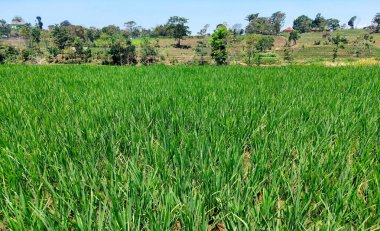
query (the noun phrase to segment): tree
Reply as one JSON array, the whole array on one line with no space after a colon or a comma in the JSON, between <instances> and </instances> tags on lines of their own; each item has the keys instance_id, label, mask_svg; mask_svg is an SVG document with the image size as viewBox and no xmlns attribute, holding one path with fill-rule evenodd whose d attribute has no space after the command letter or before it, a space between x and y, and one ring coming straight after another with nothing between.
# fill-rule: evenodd
<instances>
[{"instance_id":1,"label":"tree","mask_svg":"<svg viewBox=\"0 0 380 231\"><path fill-rule=\"evenodd\" d=\"M315 18L312 22L312 27L317 30L320 31L324 31L327 24L327 22L325 18L320 14L322 13L318 13Z\"/></svg>"},{"instance_id":2,"label":"tree","mask_svg":"<svg viewBox=\"0 0 380 231\"><path fill-rule=\"evenodd\" d=\"M36 18L37 22L36 25L41 31L43 28L42 18L39 16L37 16Z\"/></svg>"},{"instance_id":3,"label":"tree","mask_svg":"<svg viewBox=\"0 0 380 231\"><path fill-rule=\"evenodd\" d=\"M281 30L281 28L284 24L286 16L286 14L280 11L273 13L271 17L271 21L273 28L274 34L279 34Z\"/></svg>"},{"instance_id":4,"label":"tree","mask_svg":"<svg viewBox=\"0 0 380 231\"><path fill-rule=\"evenodd\" d=\"M352 30L353 28L354 30L354 25L357 18L357 16L355 16L351 17L351 18L348 22L348 26L350 26Z\"/></svg>"},{"instance_id":5,"label":"tree","mask_svg":"<svg viewBox=\"0 0 380 231\"><path fill-rule=\"evenodd\" d=\"M327 25L330 30L334 30L334 31L338 29L339 27L340 29L340 21L337 19L336 19L330 18L332 19L327 19Z\"/></svg>"},{"instance_id":6,"label":"tree","mask_svg":"<svg viewBox=\"0 0 380 231\"><path fill-rule=\"evenodd\" d=\"M210 24L206 24L197 34L200 36L205 36L207 32L209 27L210 27Z\"/></svg>"},{"instance_id":7,"label":"tree","mask_svg":"<svg viewBox=\"0 0 380 231\"><path fill-rule=\"evenodd\" d=\"M167 26L165 25L159 25L155 27L154 27L151 33L151 37L164 37L169 36L169 31Z\"/></svg>"},{"instance_id":8,"label":"tree","mask_svg":"<svg viewBox=\"0 0 380 231\"><path fill-rule=\"evenodd\" d=\"M69 27L67 26L72 26L72 24L67 20L65 20L61 22L60 25L60 26Z\"/></svg>"},{"instance_id":9,"label":"tree","mask_svg":"<svg viewBox=\"0 0 380 231\"><path fill-rule=\"evenodd\" d=\"M19 16L15 16L12 20L14 22L20 22L20 23L24 22L23 18Z\"/></svg>"},{"instance_id":10,"label":"tree","mask_svg":"<svg viewBox=\"0 0 380 231\"><path fill-rule=\"evenodd\" d=\"M126 27L129 37L134 38L136 38L140 36L140 32L139 27L138 27L136 22L134 21L130 21L125 23L124 24L125 28Z\"/></svg>"},{"instance_id":11,"label":"tree","mask_svg":"<svg viewBox=\"0 0 380 231\"><path fill-rule=\"evenodd\" d=\"M258 17L251 21L247 27L246 28L246 34L260 34L267 35L272 34L273 30L273 25L272 27L271 19L266 17Z\"/></svg>"},{"instance_id":12,"label":"tree","mask_svg":"<svg viewBox=\"0 0 380 231\"><path fill-rule=\"evenodd\" d=\"M173 17L170 17L166 25L172 37L173 36L176 40L177 38L177 47L181 47L181 39L183 39L183 37L189 35L190 33L189 28L186 24L188 23L188 19L181 17L175 16L171 16Z\"/></svg>"},{"instance_id":13,"label":"tree","mask_svg":"<svg viewBox=\"0 0 380 231\"><path fill-rule=\"evenodd\" d=\"M240 24L234 24L230 30L230 31L233 35L235 37L238 35L242 35L244 32L243 28L242 30L242 25Z\"/></svg>"},{"instance_id":14,"label":"tree","mask_svg":"<svg viewBox=\"0 0 380 231\"><path fill-rule=\"evenodd\" d=\"M293 44L297 44L297 42L300 38L300 36L298 32L298 31L295 30L290 32L288 40L290 44L295 43Z\"/></svg>"},{"instance_id":15,"label":"tree","mask_svg":"<svg viewBox=\"0 0 380 231\"><path fill-rule=\"evenodd\" d=\"M212 57L215 61L217 65L223 65L227 63L228 54L227 51L227 40L229 33L227 27L223 25L219 25L212 35L211 38L210 43L212 48L211 55Z\"/></svg>"},{"instance_id":16,"label":"tree","mask_svg":"<svg viewBox=\"0 0 380 231\"><path fill-rule=\"evenodd\" d=\"M118 34L122 33L121 32L121 29L117 26L113 25L109 25L107 26L102 28L101 31L101 32L111 36Z\"/></svg>"},{"instance_id":17,"label":"tree","mask_svg":"<svg viewBox=\"0 0 380 231\"><path fill-rule=\"evenodd\" d=\"M254 21L254 20L258 18L259 14L260 13L255 13L257 14L251 14L246 17L246 20L250 23Z\"/></svg>"},{"instance_id":18,"label":"tree","mask_svg":"<svg viewBox=\"0 0 380 231\"><path fill-rule=\"evenodd\" d=\"M261 36L257 44L256 45L256 49L261 52L264 52L271 49L274 45L274 41L275 41L273 37L271 36Z\"/></svg>"},{"instance_id":19,"label":"tree","mask_svg":"<svg viewBox=\"0 0 380 231\"><path fill-rule=\"evenodd\" d=\"M26 41L28 46L30 47L31 45L30 41L32 34L32 30L30 26L28 25L22 25L20 28L19 32L21 37Z\"/></svg>"},{"instance_id":20,"label":"tree","mask_svg":"<svg viewBox=\"0 0 380 231\"><path fill-rule=\"evenodd\" d=\"M254 57L257 52L257 45L260 39L261 38L257 35L250 35L246 37L245 41L246 49L247 62L250 66L253 57Z\"/></svg>"},{"instance_id":21,"label":"tree","mask_svg":"<svg viewBox=\"0 0 380 231\"><path fill-rule=\"evenodd\" d=\"M338 55L338 50L340 49L344 49L344 44L347 44L348 42L347 38L344 37L339 34L337 34L337 35L333 37L329 37L329 41L333 44L335 45L333 49L333 61L334 63Z\"/></svg>"},{"instance_id":22,"label":"tree","mask_svg":"<svg viewBox=\"0 0 380 231\"><path fill-rule=\"evenodd\" d=\"M112 64L117 65L135 65L137 64L136 53L136 47L130 42L132 41L127 41L126 47L120 43L119 42L112 45L110 50L109 53L111 56L112 60Z\"/></svg>"},{"instance_id":23,"label":"tree","mask_svg":"<svg viewBox=\"0 0 380 231\"><path fill-rule=\"evenodd\" d=\"M41 32L40 28L37 27L33 27L31 31L31 37L33 45L35 43L39 46L41 39Z\"/></svg>"},{"instance_id":24,"label":"tree","mask_svg":"<svg viewBox=\"0 0 380 231\"><path fill-rule=\"evenodd\" d=\"M73 39L70 35L67 29L63 26L55 25L52 30L51 33L52 38L54 43L58 48L58 49L62 50L66 47L72 43Z\"/></svg>"},{"instance_id":25,"label":"tree","mask_svg":"<svg viewBox=\"0 0 380 231\"><path fill-rule=\"evenodd\" d=\"M148 65L156 63L158 60L158 55L159 53L155 46L152 43L149 38L145 38L142 43L141 45L140 56L141 56L140 61L143 65ZM157 38L157 42L158 44L158 40Z\"/></svg>"},{"instance_id":26,"label":"tree","mask_svg":"<svg viewBox=\"0 0 380 231\"><path fill-rule=\"evenodd\" d=\"M0 19L0 38L3 34L5 36L9 36L11 32L11 28L10 27L4 19Z\"/></svg>"},{"instance_id":27,"label":"tree","mask_svg":"<svg viewBox=\"0 0 380 231\"><path fill-rule=\"evenodd\" d=\"M378 33L380 30L380 13L377 13L373 19L372 21L374 25L375 29L375 33L376 32Z\"/></svg>"},{"instance_id":28,"label":"tree","mask_svg":"<svg viewBox=\"0 0 380 231\"><path fill-rule=\"evenodd\" d=\"M293 28L301 33L309 32L311 29L312 24L313 20L305 15L301 15L303 16L300 16L296 19L294 20L293 24Z\"/></svg>"}]
</instances>

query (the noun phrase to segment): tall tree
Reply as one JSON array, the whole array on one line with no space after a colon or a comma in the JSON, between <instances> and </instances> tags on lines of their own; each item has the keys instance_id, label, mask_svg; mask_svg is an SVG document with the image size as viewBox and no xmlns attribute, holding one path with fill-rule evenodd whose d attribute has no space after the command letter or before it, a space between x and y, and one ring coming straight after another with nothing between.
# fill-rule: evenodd
<instances>
[{"instance_id":1,"label":"tall tree","mask_svg":"<svg viewBox=\"0 0 380 231\"><path fill-rule=\"evenodd\" d=\"M176 39L177 39L177 47L181 47L181 39L183 39L183 37L188 35L190 34L189 27L189 26L185 25L188 23L188 19L181 17L175 16L171 16L173 17L170 17L166 25L172 36Z\"/></svg>"},{"instance_id":2,"label":"tall tree","mask_svg":"<svg viewBox=\"0 0 380 231\"><path fill-rule=\"evenodd\" d=\"M11 28L10 27L4 19L0 19L0 36L4 35L5 36L9 36L11 32Z\"/></svg>"},{"instance_id":3,"label":"tall tree","mask_svg":"<svg viewBox=\"0 0 380 231\"><path fill-rule=\"evenodd\" d=\"M339 27L340 29L340 21L337 19L330 18L332 19L327 19L327 26L328 26L330 30L334 30L334 31L338 29Z\"/></svg>"},{"instance_id":4,"label":"tall tree","mask_svg":"<svg viewBox=\"0 0 380 231\"><path fill-rule=\"evenodd\" d=\"M256 19L258 18L259 14L260 13L255 13L257 14L251 14L246 17L246 20L250 23Z\"/></svg>"},{"instance_id":5,"label":"tall tree","mask_svg":"<svg viewBox=\"0 0 380 231\"><path fill-rule=\"evenodd\" d=\"M327 24L327 22L325 18L320 14L322 13L318 13L315 18L312 22L312 27L317 30L322 31L324 31Z\"/></svg>"},{"instance_id":6,"label":"tall tree","mask_svg":"<svg viewBox=\"0 0 380 231\"><path fill-rule=\"evenodd\" d=\"M286 16L286 14L280 11L273 13L271 17L271 22L273 27L273 31L276 35L280 33L281 29L281 28L284 24Z\"/></svg>"},{"instance_id":7,"label":"tall tree","mask_svg":"<svg viewBox=\"0 0 380 231\"><path fill-rule=\"evenodd\" d=\"M200 36L205 36L210 26L210 24L206 24L197 34Z\"/></svg>"},{"instance_id":8,"label":"tall tree","mask_svg":"<svg viewBox=\"0 0 380 231\"><path fill-rule=\"evenodd\" d=\"M353 29L354 29L356 18L357 20L357 16L355 16L351 17L351 18L348 22L348 26L350 26L352 30Z\"/></svg>"},{"instance_id":9,"label":"tall tree","mask_svg":"<svg viewBox=\"0 0 380 231\"><path fill-rule=\"evenodd\" d=\"M246 36L245 41L246 48L245 50L247 59L247 63L249 66L252 62L252 60L256 53L258 52L256 47L260 39L259 35L248 35L250 36Z\"/></svg>"},{"instance_id":10,"label":"tall tree","mask_svg":"<svg viewBox=\"0 0 380 231\"><path fill-rule=\"evenodd\" d=\"M227 27L221 23L214 32L211 37L210 43L212 48L211 55L212 57L215 61L217 65L223 65L227 63L228 54L227 51L227 41L229 33Z\"/></svg>"},{"instance_id":11,"label":"tall tree","mask_svg":"<svg viewBox=\"0 0 380 231\"><path fill-rule=\"evenodd\" d=\"M136 22L134 21L129 21L125 23L124 22L124 26L125 26L129 36L132 38L136 38L139 37L140 33L139 27L138 27Z\"/></svg>"},{"instance_id":12,"label":"tall tree","mask_svg":"<svg viewBox=\"0 0 380 231\"><path fill-rule=\"evenodd\" d=\"M38 28L42 30L43 27L42 18L39 16L36 17L37 22L36 25Z\"/></svg>"},{"instance_id":13,"label":"tall tree","mask_svg":"<svg viewBox=\"0 0 380 231\"><path fill-rule=\"evenodd\" d=\"M19 16L15 16L12 20L12 22L21 22L19 23L24 22L23 18Z\"/></svg>"},{"instance_id":14,"label":"tall tree","mask_svg":"<svg viewBox=\"0 0 380 231\"><path fill-rule=\"evenodd\" d=\"M37 27L33 27L31 31L31 38L33 45L34 43L38 45L36 46L39 46L41 39L41 29Z\"/></svg>"},{"instance_id":15,"label":"tall tree","mask_svg":"<svg viewBox=\"0 0 380 231\"><path fill-rule=\"evenodd\" d=\"M377 13L374 17L372 21L374 25L376 33L377 31L377 34L380 30L380 13Z\"/></svg>"},{"instance_id":16,"label":"tall tree","mask_svg":"<svg viewBox=\"0 0 380 231\"><path fill-rule=\"evenodd\" d=\"M60 25L63 26L72 26L72 24L67 20L65 20L61 22Z\"/></svg>"},{"instance_id":17,"label":"tall tree","mask_svg":"<svg viewBox=\"0 0 380 231\"><path fill-rule=\"evenodd\" d=\"M272 27L271 19L266 17L259 17L251 21L247 27L245 32L248 34L260 34L267 35L272 34L273 30L273 25Z\"/></svg>"},{"instance_id":18,"label":"tall tree","mask_svg":"<svg viewBox=\"0 0 380 231\"><path fill-rule=\"evenodd\" d=\"M52 30L51 33L51 35L53 39L54 44L56 45L58 49L62 50L66 48L68 45L72 43L73 39L70 35L69 31L64 27L63 26L55 25Z\"/></svg>"},{"instance_id":19,"label":"tall tree","mask_svg":"<svg viewBox=\"0 0 380 231\"><path fill-rule=\"evenodd\" d=\"M244 33L244 30L242 28L242 24L234 24L231 28L230 30L233 35L235 36L240 35Z\"/></svg>"},{"instance_id":20,"label":"tall tree","mask_svg":"<svg viewBox=\"0 0 380 231\"><path fill-rule=\"evenodd\" d=\"M290 44L290 46L293 44L297 44L297 42L300 38L300 36L298 32L299 31L293 30L295 31L290 32L288 40Z\"/></svg>"},{"instance_id":21,"label":"tall tree","mask_svg":"<svg viewBox=\"0 0 380 231\"><path fill-rule=\"evenodd\" d=\"M307 16L305 15L301 15L303 16L300 16L296 19L294 20L293 24L293 28L298 31L302 33L309 32L311 29L312 24L313 20Z\"/></svg>"}]
</instances>

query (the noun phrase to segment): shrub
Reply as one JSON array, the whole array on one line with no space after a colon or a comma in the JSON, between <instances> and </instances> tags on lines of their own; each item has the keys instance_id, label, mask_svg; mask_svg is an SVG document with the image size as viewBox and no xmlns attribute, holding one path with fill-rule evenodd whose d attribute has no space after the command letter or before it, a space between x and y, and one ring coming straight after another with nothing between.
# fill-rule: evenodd
<instances>
[{"instance_id":1,"label":"shrub","mask_svg":"<svg viewBox=\"0 0 380 231\"><path fill-rule=\"evenodd\" d=\"M132 45L131 41L127 41L127 45L125 46L124 47L121 43L117 43L111 46L109 53L111 56L113 66L114 65L135 65L137 64L136 53L136 46Z\"/></svg>"},{"instance_id":2,"label":"shrub","mask_svg":"<svg viewBox=\"0 0 380 231\"><path fill-rule=\"evenodd\" d=\"M145 65L149 65L158 62L158 55L159 53L155 46L153 45L149 39L144 39L141 44L141 55L140 60L141 64ZM157 43L158 45L158 40Z\"/></svg>"},{"instance_id":3,"label":"shrub","mask_svg":"<svg viewBox=\"0 0 380 231\"><path fill-rule=\"evenodd\" d=\"M20 58L22 62L26 62L30 60L33 54L33 52L29 49L23 49L20 54Z\"/></svg>"}]
</instances>

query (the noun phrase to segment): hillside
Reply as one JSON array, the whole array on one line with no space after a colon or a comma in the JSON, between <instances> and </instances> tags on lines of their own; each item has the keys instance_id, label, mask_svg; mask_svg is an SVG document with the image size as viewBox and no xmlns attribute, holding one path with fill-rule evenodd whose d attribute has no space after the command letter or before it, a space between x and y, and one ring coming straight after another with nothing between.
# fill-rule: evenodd
<instances>
[{"instance_id":1,"label":"hillside","mask_svg":"<svg viewBox=\"0 0 380 231\"><path fill-rule=\"evenodd\" d=\"M295 63L304 64L331 61L334 46L328 42L328 38L324 37L325 32L303 33L297 44L289 48L292 57ZM153 41L158 41L158 49L161 63L168 64L186 64L193 63L196 59L195 49L199 40L208 43L210 37L186 37L181 43L185 48L177 48L173 45L177 42L173 39L169 38L150 39ZM343 62L352 61L365 58L376 58L380 57L380 34L372 34L374 42L369 49L361 49L360 55L356 53L356 48L354 42L359 36L363 36L368 33L367 30L342 30L329 34L332 36L339 34L347 38L349 42L344 49L339 49L338 56L338 60ZM244 64L245 41L246 35L233 38L233 43L229 45L229 61L233 64ZM283 63L284 50L289 37L289 33L283 33L275 37L274 47L269 52L277 55L269 64L279 64ZM8 39L1 39L0 42L22 49L26 47L26 41L20 38L10 38ZM98 54L104 53L107 50L103 47L90 47L93 51L93 53ZM50 40L46 39L41 42L40 48L42 52L47 52L44 44L51 44ZM131 42L137 46L138 51L143 39L135 39ZM205 59L210 63L212 63L209 53Z\"/></svg>"}]
</instances>

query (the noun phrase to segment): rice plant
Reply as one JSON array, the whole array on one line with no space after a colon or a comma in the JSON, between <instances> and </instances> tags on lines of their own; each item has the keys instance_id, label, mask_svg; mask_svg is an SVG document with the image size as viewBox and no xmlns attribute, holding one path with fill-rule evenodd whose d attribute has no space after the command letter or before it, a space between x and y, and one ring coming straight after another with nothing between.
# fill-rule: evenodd
<instances>
[{"instance_id":1,"label":"rice plant","mask_svg":"<svg viewBox=\"0 0 380 231\"><path fill-rule=\"evenodd\" d=\"M0 66L0 230L303 230L307 229L316 230L380 230L380 67L256 67L166 67L162 66L140 67L39 66Z\"/></svg>"}]
</instances>

